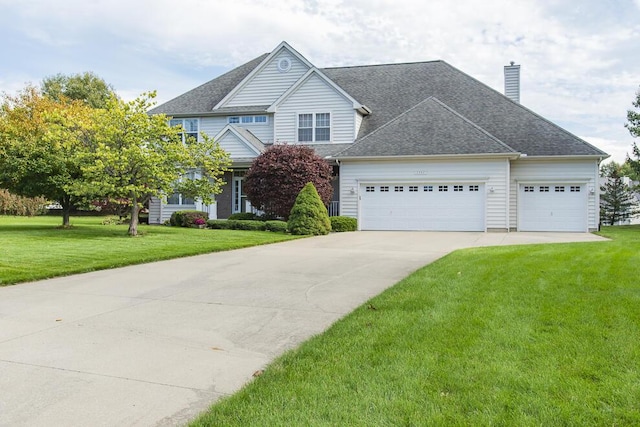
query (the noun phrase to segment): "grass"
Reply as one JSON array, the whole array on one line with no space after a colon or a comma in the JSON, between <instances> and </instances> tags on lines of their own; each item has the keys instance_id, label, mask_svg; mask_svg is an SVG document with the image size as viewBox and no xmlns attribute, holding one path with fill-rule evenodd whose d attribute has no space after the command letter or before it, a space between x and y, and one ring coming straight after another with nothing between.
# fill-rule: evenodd
<instances>
[{"instance_id":1,"label":"grass","mask_svg":"<svg viewBox=\"0 0 640 427\"><path fill-rule=\"evenodd\" d=\"M59 276L199 254L240 248L288 240L296 237L284 234L258 231L209 230L140 225L139 232L143 235L135 238L127 235L127 225L101 225L101 217L75 217L71 219L72 229L57 229L61 222L60 217L22 217L0 216L0 286Z\"/></svg>"},{"instance_id":2,"label":"grass","mask_svg":"<svg viewBox=\"0 0 640 427\"><path fill-rule=\"evenodd\" d=\"M605 228L602 234L613 239L607 242L480 248L458 251L421 269L334 324L326 333L315 337L273 362L262 374L236 394L223 400L193 422L191 426L281 426L290 425L321 426L601 426L640 425L640 227Z\"/></svg>"}]
</instances>

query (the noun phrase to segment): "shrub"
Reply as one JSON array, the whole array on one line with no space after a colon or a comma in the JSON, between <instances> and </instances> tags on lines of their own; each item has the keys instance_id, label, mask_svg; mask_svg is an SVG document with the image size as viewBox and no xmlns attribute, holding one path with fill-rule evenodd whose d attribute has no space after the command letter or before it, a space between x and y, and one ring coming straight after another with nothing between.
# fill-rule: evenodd
<instances>
[{"instance_id":1,"label":"shrub","mask_svg":"<svg viewBox=\"0 0 640 427\"><path fill-rule=\"evenodd\" d=\"M330 217L331 227L332 231L336 232L340 232L357 231L357 220L356 218L341 216Z\"/></svg>"},{"instance_id":2,"label":"shrub","mask_svg":"<svg viewBox=\"0 0 640 427\"><path fill-rule=\"evenodd\" d=\"M266 231L266 224L264 221L244 220L208 220L207 223L207 227L213 229L225 229L238 230L261 231Z\"/></svg>"},{"instance_id":3,"label":"shrub","mask_svg":"<svg viewBox=\"0 0 640 427\"><path fill-rule=\"evenodd\" d=\"M25 197L13 194L4 189L0 189L0 214L6 215L29 216L39 215L45 213L46 198L40 197Z\"/></svg>"},{"instance_id":4,"label":"shrub","mask_svg":"<svg viewBox=\"0 0 640 427\"><path fill-rule=\"evenodd\" d=\"M331 230L331 225L327 210L312 182L308 182L303 188L298 195L291 211L289 218L288 227L290 232L295 235L323 235L328 234Z\"/></svg>"},{"instance_id":5,"label":"shrub","mask_svg":"<svg viewBox=\"0 0 640 427\"><path fill-rule=\"evenodd\" d=\"M208 220L207 223L207 227L211 229L229 229L230 225L228 220L222 220L216 219L214 220Z\"/></svg>"},{"instance_id":6,"label":"shrub","mask_svg":"<svg viewBox=\"0 0 640 427\"><path fill-rule=\"evenodd\" d=\"M288 228L287 222L278 220L271 220L265 222L265 227L266 231L285 233L287 232Z\"/></svg>"},{"instance_id":7,"label":"shrub","mask_svg":"<svg viewBox=\"0 0 640 427\"><path fill-rule=\"evenodd\" d=\"M237 213L233 214L228 217L228 220L262 220L262 216L249 212L245 212L241 213Z\"/></svg>"},{"instance_id":8,"label":"shrub","mask_svg":"<svg viewBox=\"0 0 640 427\"><path fill-rule=\"evenodd\" d=\"M287 219L297 196L306 183L312 182L324 203L328 204L333 193L332 180L332 169L326 161L315 153L314 149L306 146L279 144L268 148L255 159L245 176L244 186L248 199L254 207L262 211L272 219L278 217Z\"/></svg>"},{"instance_id":9,"label":"shrub","mask_svg":"<svg viewBox=\"0 0 640 427\"><path fill-rule=\"evenodd\" d=\"M172 226L189 227L193 227L196 223L196 219L200 218L202 220L201 224L205 224L208 219L208 213L200 211L194 210L185 210L173 212L170 219L170 223Z\"/></svg>"}]
</instances>

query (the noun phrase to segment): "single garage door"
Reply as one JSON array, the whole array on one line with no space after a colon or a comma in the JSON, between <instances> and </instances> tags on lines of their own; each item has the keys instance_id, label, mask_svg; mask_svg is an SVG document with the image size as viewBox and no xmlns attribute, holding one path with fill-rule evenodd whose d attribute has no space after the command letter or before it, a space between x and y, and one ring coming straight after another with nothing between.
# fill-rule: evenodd
<instances>
[{"instance_id":1,"label":"single garage door","mask_svg":"<svg viewBox=\"0 0 640 427\"><path fill-rule=\"evenodd\" d=\"M364 185L360 186L360 221L362 230L418 230L441 231L485 231L485 193L483 184L446 183L430 183L398 184L390 183L388 184Z\"/></svg>"},{"instance_id":2,"label":"single garage door","mask_svg":"<svg viewBox=\"0 0 640 427\"><path fill-rule=\"evenodd\" d=\"M569 184L546 184L519 185L519 231L554 231L587 232L587 197L585 185Z\"/></svg>"}]
</instances>

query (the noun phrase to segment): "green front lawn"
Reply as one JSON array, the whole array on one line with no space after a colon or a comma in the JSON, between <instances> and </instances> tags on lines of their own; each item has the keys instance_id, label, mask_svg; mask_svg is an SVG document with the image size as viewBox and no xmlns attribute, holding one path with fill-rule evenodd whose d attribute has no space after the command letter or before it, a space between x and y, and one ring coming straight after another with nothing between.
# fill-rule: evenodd
<instances>
[{"instance_id":1,"label":"green front lawn","mask_svg":"<svg viewBox=\"0 0 640 427\"><path fill-rule=\"evenodd\" d=\"M614 239L608 242L481 248L458 251L420 270L348 315L328 330L275 361L248 386L203 414L193 425L232 426L488 426L621 426L640 425L640 227L608 228L601 233Z\"/></svg>"},{"instance_id":2,"label":"green front lawn","mask_svg":"<svg viewBox=\"0 0 640 427\"><path fill-rule=\"evenodd\" d=\"M142 235L134 238L127 235L127 225L101 226L102 217L72 217L71 222L73 229L59 229L61 217L24 217L0 216L0 286L51 277L198 254L234 249L288 240L296 237L280 233L224 230L207 230L157 226L140 226L139 231Z\"/></svg>"}]
</instances>

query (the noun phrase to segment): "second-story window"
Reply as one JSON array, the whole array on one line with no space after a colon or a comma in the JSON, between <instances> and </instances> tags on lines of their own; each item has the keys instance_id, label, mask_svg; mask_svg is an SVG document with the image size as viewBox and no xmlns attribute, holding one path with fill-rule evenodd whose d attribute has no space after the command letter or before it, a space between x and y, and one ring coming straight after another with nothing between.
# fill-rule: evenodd
<instances>
[{"instance_id":1,"label":"second-story window","mask_svg":"<svg viewBox=\"0 0 640 427\"><path fill-rule=\"evenodd\" d=\"M170 119L170 126L174 127L177 126L182 126L183 132L181 133L183 142L185 141L187 137L193 137L197 142L198 138L199 128L199 123L198 119L192 119L188 118L184 119Z\"/></svg>"},{"instance_id":2,"label":"second-story window","mask_svg":"<svg viewBox=\"0 0 640 427\"><path fill-rule=\"evenodd\" d=\"M298 142L328 142L331 140L330 113L304 113L298 115Z\"/></svg>"}]
</instances>

